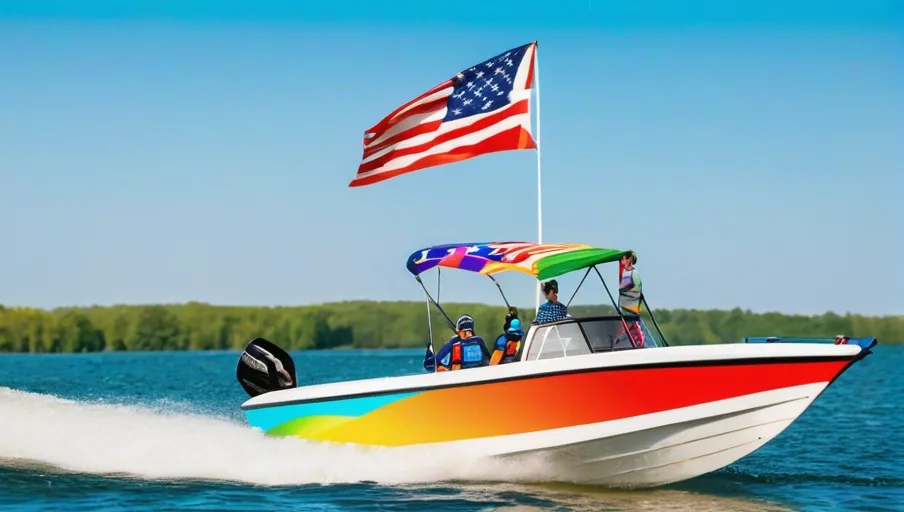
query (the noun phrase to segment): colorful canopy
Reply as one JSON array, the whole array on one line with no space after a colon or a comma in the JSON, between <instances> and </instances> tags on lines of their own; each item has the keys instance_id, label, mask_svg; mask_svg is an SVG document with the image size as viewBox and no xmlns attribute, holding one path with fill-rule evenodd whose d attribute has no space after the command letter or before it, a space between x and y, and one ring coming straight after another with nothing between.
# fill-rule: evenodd
<instances>
[{"instance_id":1,"label":"colorful canopy","mask_svg":"<svg viewBox=\"0 0 904 512\"><path fill-rule=\"evenodd\" d=\"M413 275L417 275L437 266L456 268L484 274L491 274L509 270L523 272L542 280L554 277L599 264L618 261L628 250L597 248L580 244L541 244L526 242L491 242L489 243L470 243L450 244L431 247L414 252L408 259L407 268Z\"/></svg>"}]
</instances>

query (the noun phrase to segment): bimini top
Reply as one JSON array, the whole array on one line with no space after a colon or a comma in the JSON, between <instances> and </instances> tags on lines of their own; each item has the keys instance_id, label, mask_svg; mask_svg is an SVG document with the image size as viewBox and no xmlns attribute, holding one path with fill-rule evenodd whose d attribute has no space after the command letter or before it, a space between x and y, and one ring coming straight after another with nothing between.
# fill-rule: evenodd
<instances>
[{"instance_id":1,"label":"bimini top","mask_svg":"<svg viewBox=\"0 0 904 512\"><path fill-rule=\"evenodd\" d=\"M526 242L491 242L487 243L468 243L450 244L431 247L414 252L408 259L407 269L415 276L437 266L450 267L485 274L492 274L509 270L522 272L543 280L599 264L618 261L629 250L597 248L581 244L542 244Z\"/></svg>"}]
</instances>

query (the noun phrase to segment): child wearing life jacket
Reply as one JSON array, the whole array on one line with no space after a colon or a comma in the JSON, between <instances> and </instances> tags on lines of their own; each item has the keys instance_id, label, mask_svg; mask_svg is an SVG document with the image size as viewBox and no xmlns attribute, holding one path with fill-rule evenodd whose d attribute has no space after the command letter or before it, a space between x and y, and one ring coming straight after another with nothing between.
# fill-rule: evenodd
<instances>
[{"instance_id":1,"label":"child wearing life jacket","mask_svg":"<svg viewBox=\"0 0 904 512\"><path fill-rule=\"evenodd\" d=\"M514 318L508 321L509 324L505 332L497 338L494 344L494 350L489 365L506 364L515 361L520 344L523 337L523 333L520 319Z\"/></svg>"}]
</instances>

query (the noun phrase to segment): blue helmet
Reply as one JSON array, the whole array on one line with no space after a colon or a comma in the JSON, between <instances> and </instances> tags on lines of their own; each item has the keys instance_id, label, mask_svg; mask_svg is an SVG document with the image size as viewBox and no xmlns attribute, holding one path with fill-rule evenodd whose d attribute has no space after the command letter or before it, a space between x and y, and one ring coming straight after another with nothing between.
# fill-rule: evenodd
<instances>
[{"instance_id":1,"label":"blue helmet","mask_svg":"<svg viewBox=\"0 0 904 512\"><path fill-rule=\"evenodd\" d=\"M511 320L508 330L508 332L516 332L521 331L522 327L521 324L520 319L516 318Z\"/></svg>"}]
</instances>

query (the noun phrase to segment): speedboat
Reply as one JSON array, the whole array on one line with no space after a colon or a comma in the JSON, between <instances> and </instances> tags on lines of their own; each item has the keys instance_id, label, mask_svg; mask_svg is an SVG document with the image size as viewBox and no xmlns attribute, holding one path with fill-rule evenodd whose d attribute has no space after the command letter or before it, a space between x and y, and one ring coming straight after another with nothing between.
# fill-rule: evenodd
<instances>
[{"instance_id":1,"label":"speedboat","mask_svg":"<svg viewBox=\"0 0 904 512\"><path fill-rule=\"evenodd\" d=\"M298 387L293 359L282 349L264 338L253 339L239 358L236 377L251 397L241 406L250 425L274 436L292 436L313 441L344 443L392 449L416 446L431 453L465 453L496 459L541 460L555 481L618 487L652 487L684 480L720 469L757 450L790 426L845 369L869 354L878 341L874 338L821 338L747 337L740 342L709 345L669 346L644 299L656 336L640 316L626 314L617 304L597 266L615 262L630 251L577 244L543 244L524 242L496 242L434 246L414 252L407 261L407 268L424 290L429 306L431 302L454 329L453 323L424 285L420 275L429 269L452 268L488 275L508 303L493 275L505 271L523 272L540 281L577 271L595 272L612 301L613 314L531 324L520 344L515 362L468 369L339 382Z\"/></svg>"}]
</instances>

